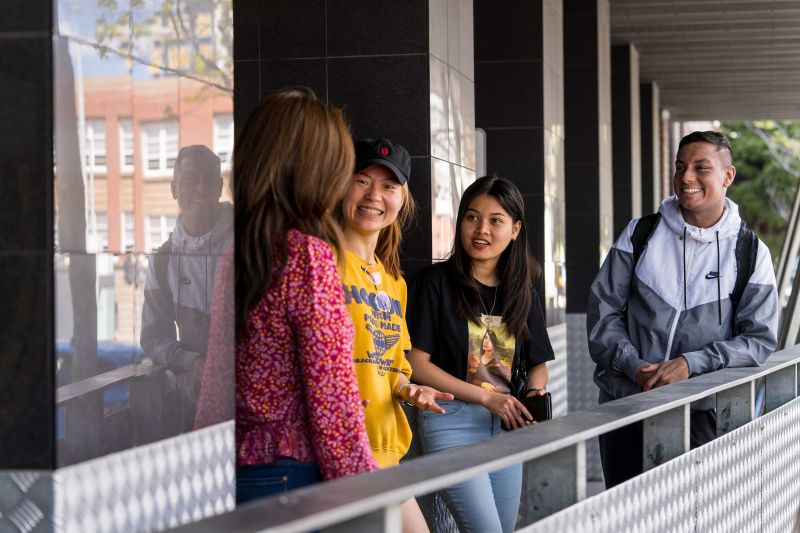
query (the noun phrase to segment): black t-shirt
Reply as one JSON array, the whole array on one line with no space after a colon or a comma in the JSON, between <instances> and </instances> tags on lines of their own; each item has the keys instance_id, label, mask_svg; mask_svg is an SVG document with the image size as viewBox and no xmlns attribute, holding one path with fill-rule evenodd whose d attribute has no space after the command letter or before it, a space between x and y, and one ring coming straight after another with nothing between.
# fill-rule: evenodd
<instances>
[{"instance_id":1,"label":"black t-shirt","mask_svg":"<svg viewBox=\"0 0 800 533\"><path fill-rule=\"evenodd\" d=\"M487 357L482 360L487 368L475 368L475 360L481 339L487 330L495 330L506 351L513 348L513 359L518 363L524 361L523 369L527 370L541 363L554 359L554 353L546 330L545 321L538 296L532 287L532 306L527 319L532 338L525 341L503 338L503 334L490 324L470 324L458 314L449 262L442 262L428 267L419 273L410 283L406 318L413 346L431 355L431 362L455 377L480 385L479 380L492 382L498 392L503 392L501 384L504 380L480 378L488 374L509 376L499 370L509 361L500 357L501 365ZM478 304L479 315L485 312L498 320L503 306L504 296L502 286L495 288L478 284L484 309ZM493 312L489 312L494 301L495 289L497 294Z\"/></svg>"}]
</instances>

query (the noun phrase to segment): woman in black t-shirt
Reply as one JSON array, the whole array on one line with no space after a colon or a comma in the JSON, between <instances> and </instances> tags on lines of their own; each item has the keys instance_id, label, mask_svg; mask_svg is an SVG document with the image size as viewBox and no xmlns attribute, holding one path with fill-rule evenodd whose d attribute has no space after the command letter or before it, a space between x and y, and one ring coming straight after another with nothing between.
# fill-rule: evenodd
<instances>
[{"instance_id":1,"label":"woman in black t-shirt","mask_svg":"<svg viewBox=\"0 0 800 533\"><path fill-rule=\"evenodd\" d=\"M451 257L422 271L410 285L407 318L413 349L409 357L415 382L454 394L456 400L439 402L447 413L433 416L423 412L420 431L423 450L427 453L468 445L497 435L502 426L513 429L532 424L532 416L518 398L543 394L549 376L545 362L554 358L534 283L541 271L528 247L522 195L514 184L502 178L484 176L465 189L458 211L456 236ZM520 500L522 465L516 465L451 487L444 491L445 499L462 532L513 531Z\"/></svg>"}]
</instances>

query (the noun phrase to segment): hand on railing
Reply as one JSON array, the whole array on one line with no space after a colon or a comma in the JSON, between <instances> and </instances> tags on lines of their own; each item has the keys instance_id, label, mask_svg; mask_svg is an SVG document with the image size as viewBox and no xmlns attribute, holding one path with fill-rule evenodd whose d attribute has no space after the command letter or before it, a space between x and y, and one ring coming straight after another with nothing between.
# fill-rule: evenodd
<instances>
[{"instance_id":1,"label":"hand on railing","mask_svg":"<svg viewBox=\"0 0 800 533\"><path fill-rule=\"evenodd\" d=\"M660 363L648 363L638 368L635 374L635 380L642 387L643 391L647 391L662 386L688 379L689 375L688 363L684 357L680 356L673 359L667 360Z\"/></svg>"}]
</instances>

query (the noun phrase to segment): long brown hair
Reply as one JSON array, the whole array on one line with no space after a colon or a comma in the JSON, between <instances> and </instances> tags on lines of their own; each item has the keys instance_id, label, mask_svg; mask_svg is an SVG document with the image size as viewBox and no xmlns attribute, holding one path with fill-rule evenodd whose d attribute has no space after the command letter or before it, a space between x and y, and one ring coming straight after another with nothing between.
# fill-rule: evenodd
<instances>
[{"instance_id":1,"label":"long brown hair","mask_svg":"<svg viewBox=\"0 0 800 533\"><path fill-rule=\"evenodd\" d=\"M331 216L331 211L346 191L354 166L354 151L349 129L340 110L318 101L311 90L294 88L281 91L264 99L248 118L237 139L233 156L233 193L236 212L235 283L236 327L238 337L245 334L248 327L248 314L268 289L280 280L287 253L286 232L292 228L327 241L340 256L341 235L338 225Z\"/></svg>"},{"instance_id":2,"label":"long brown hair","mask_svg":"<svg viewBox=\"0 0 800 533\"><path fill-rule=\"evenodd\" d=\"M403 202L396 219L392 224L382 229L379 234L377 243L375 253L378 258L383 264L387 272L398 280L402 274L401 269L399 251L403 232L413 219L416 211L416 205L410 192L408 185L403 185L401 189L403 197Z\"/></svg>"},{"instance_id":3,"label":"long brown hair","mask_svg":"<svg viewBox=\"0 0 800 533\"><path fill-rule=\"evenodd\" d=\"M524 219L524 202L522 194L514 184L506 179L494 176L486 176L476 180L465 190L461 198L457 215L455 236L453 250L448 260L448 264L456 285L455 295L457 312L464 320L480 323L479 318L480 292L472 273L472 260L465 250L461 240L461 228L467 209L475 198L482 195L488 195L496 199L503 209L507 211L515 223L521 222L520 230L517 236L502 253L496 268L496 273L501 282L504 299L502 315L508 329L517 339L526 340L532 338L527 321L533 302L532 292L542 272L541 267L533 255L527 240L527 226Z\"/></svg>"}]
</instances>

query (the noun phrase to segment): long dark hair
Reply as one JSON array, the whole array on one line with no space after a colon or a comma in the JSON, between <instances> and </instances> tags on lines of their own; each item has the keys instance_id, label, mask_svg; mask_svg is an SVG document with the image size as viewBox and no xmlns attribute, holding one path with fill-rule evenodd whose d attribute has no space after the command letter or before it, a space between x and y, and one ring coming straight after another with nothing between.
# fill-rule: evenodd
<instances>
[{"instance_id":1,"label":"long dark hair","mask_svg":"<svg viewBox=\"0 0 800 533\"><path fill-rule=\"evenodd\" d=\"M293 228L326 241L338 252L341 247L341 233L330 212L346 191L356 162L349 129L341 111L317 100L311 90L291 88L267 97L251 114L238 137L233 154L233 194L236 211L235 230L237 241L235 248L235 296L237 336L241 337L248 330L248 315L267 290L280 279L287 252L286 232Z\"/></svg>"},{"instance_id":2,"label":"long dark hair","mask_svg":"<svg viewBox=\"0 0 800 533\"><path fill-rule=\"evenodd\" d=\"M528 317L533 301L533 289L541 274L541 268L531 252L527 237L527 228L524 218L524 202L521 192L513 183L506 179L494 176L485 176L472 183L463 193L458 210L454 243L448 263L455 282L456 309L459 315L466 320L479 323L480 296L477 283L472 274L472 260L465 250L461 241L461 226L465 216L465 212L475 198L482 195L488 195L494 198L511 217L514 223L520 222L520 230L515 240L511 242L501 255L496 268L496 273L500 281L503 298L502 315L508 329L517 339L526 340L531 336L528 325Z\"/></svg>"}]
</instances>

